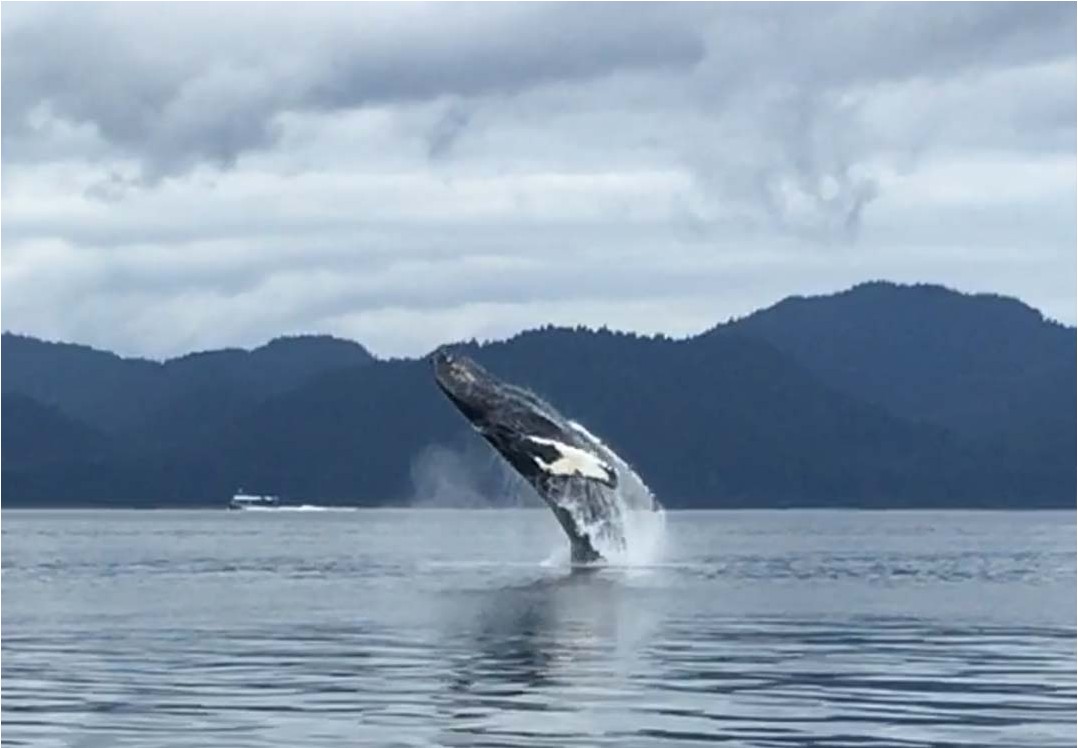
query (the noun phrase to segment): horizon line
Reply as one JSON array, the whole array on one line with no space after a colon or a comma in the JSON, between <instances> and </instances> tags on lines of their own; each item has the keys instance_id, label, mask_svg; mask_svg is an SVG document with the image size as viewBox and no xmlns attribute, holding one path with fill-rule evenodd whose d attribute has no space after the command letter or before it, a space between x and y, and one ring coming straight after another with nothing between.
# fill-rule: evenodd
<instances>
[{"instance_id":1,"label":"horizon line","mask_svg":"<svg viewBox=\"0 0 1078 748\"><path fill-rule=\"evenodd\" d=\"M725 325L733 324L774 308L787 301L831 298L870 286L887 286L900 289L933 289L964 297L975 298L993 298L1017 303L1038 314L1042 322L1077 331L1078 326L1064 322L1048 315L1041 309L1018 297L990 291L965 291L940 283L926 281L918 282L904 282L881 279L859 282L835 291L812 294L790 294L741 316L732 316L724 321L717 321L697 332L679 336L661 332L649 333L610 327L605 324L594 327L586 324L568 325L548 324L521 329L503 337L479 339L475 337L444 342L421 354L410 356L380 356L362 341L329 333L317 332L295 333L277 335L253 347L227 346L199 349L160 358L138 354L128 355L90 344L67 340L53 339L4 328L0 335L34 339L47 344L75 346L115 356L123 360L162 364L196 355L228 351L251 353L280 340L311 338L325 338L357 345L375 360L384 362L422 360L434 351L446 346L465 345L484 346L510 342L526 334L551 330L561 330L621 335L650 339L660 338L680 342L692 340Z\"/></svg>"}]
</instances>

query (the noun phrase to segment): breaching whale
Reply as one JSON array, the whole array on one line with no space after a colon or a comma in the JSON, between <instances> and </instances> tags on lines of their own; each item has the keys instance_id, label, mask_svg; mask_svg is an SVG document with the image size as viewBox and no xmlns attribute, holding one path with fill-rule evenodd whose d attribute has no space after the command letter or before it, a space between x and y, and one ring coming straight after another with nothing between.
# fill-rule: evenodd
<instances>
[{"instance_id":1,"label":"breaching whale","mask_svg":"<svg viewBox=\"0 0 1078 748\"><path fill-rule=\"evenodd\" d=\"M625 549L625 502L618 494L619 484L628 477L635 479L647 496L647 508L656 510L658 505L623 461L583 427L559 414L553 407L528 390L500 381L471 359L442 349L431 355L436 383L474 427L534 488L551 509L570 540L572 562L589 564L602 558L601 549Z\"/></svg>"}]
</instances>

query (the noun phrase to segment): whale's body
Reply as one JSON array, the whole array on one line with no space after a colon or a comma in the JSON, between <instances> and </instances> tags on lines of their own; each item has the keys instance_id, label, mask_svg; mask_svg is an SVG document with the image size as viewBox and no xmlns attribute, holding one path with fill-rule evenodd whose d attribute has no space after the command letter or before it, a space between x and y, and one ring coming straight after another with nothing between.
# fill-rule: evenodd
<instances>
[{"instance_id":1,"label":"whale's body","mask_svg":"<svg viewBox=\"0 0 1078 748\"><path fill-rule=\"evenodd\" d=\"M623 549L625 545L625 505L616 492L629 469L612 451L580 425L566 418L532 392L500 381L469 358L438 350L432 356L435 378L441 389L478 431L534 488L551 509L570 540L572 561L576 563L591 563L603 557L600 550Z\"/></svg>"}]
</instances>

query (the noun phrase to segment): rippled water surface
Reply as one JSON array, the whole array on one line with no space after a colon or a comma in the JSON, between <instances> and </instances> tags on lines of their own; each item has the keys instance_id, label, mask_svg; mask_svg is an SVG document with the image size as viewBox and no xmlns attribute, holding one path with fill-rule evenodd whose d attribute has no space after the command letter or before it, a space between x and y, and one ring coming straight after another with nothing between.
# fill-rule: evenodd
<instances>
[{"instance_id":1,"label":"rippled water surface","mask_svg":"<svg viewBox=\"0 0 1078 748\"><path fill-rule=\"evenodd\" d=\"M550 560L563 540L546 511L379 510L350 512L2 512L2 697L3 745L92 746L588 745L645 746L719 743L761 746L1074 746L1075 738L1075 513L749 512L670 513L663 558L649 566L573 573Z\"/></svg>"}]
</instances>

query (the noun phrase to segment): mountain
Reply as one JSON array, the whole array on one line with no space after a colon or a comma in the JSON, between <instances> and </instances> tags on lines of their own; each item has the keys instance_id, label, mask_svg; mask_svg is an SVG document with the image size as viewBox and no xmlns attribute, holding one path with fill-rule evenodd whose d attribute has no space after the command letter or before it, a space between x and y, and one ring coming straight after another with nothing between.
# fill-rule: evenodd
<instances>
[{"instance_id":1,"label":"mountain","mask_svg":"<svg viewBox=\"0 0 1078 748\"><path fill-rule=\"evenodd\" d=\"M89 426L65 415L55 408L23 395L4 393L0 399L0 410L3 416L3 464L36 467L65 462L74 457L93 459L106 455L110 449L109 440L104 434Z\"/></svg>"},{"instance_id":2,"label":"mountain","mask_svg":"<svg viewBox=\"0 0 1078 748\"><path fill-rule=\"evenodd\" d=\"M904 286L874 281L831 296L791 297L771 307L710 331L710 336L733 332L762 339L793 358L832 387L911 419L923 419L975 437L1008 431L1023 420L1062 417L1074 430L1076 337L1074 329L1044 319L1039 312L1014 299L988 294L964 295L933 285Z\"/></svg>"},{"instance_id":3,"label":"mountain","mask_svg":"<svg viewBox=\"0 0 1078 748\"><path fill-rule=\"evenodd\" d=\"M231 410L288 390L330 369L368 364L373 357L359 344L326 336L280 337L255 350L230 349L196 353L160 362L137 358L127 358L81 345L49 342L5 332L0 343L4 355L2 392L24 395L108 433L121 433L146 424L154 419L163 420L181 417L190 405L196 412L220 407Z\"/></svg>"},{"instance_id":4,"label":"mountain","mask_svg":"<svg viewBox=\"0 0 1078 748\"><path fill-rule=\"evenodd\" d=\"M1075 491L1075 330L1051 322L1013 299L960 294L940 287L872 283L827 297L795 298L684 340L582 329L542 328L499 342L459 346L501 377L526 385L599 434L634 465L668 506L1073 506ZM376 504L406 501L414 494L416 461L435 444L471 454L490 454L435 387L426 360L377 361L357 345L325 338L282 339L254 351L214 351L158 363L118 358L101 351L4 335L4 406L13 401L19 427L4 430L9 443L38 428L38 437L3 453L3 489L8 505L52 503L219 505L239 486L304 501ZM63 357L63 371L48 371L44 356Z\"/></svg>"},{"instance_id":5,"label":"mountain","mask_svg":"<svg viewBox=\"0 0 1078 748\"><path fill-rule=\"evenodd\" d=\"M4 333L0 341L2 353L2 393L23 395L79 421L92 425L104 431L114 431L137 422L148 408L156 404L157 398L151 395L154 381L160 378L161 364L142 359L124 359L112 353L77 344L47 342L23 335Z\"/></svg>"},{"instance_id":6,"label":"mountain","mask_svg":"<svg viewBox=\"0 0 1078 748\"><path fill-rule=\"evenodd\" d=\"M865 283L838 294L808 298L793 297L738 321L715 328L708 335L735 333L763 339L788 355L833 388L905 418L945 427L992 455L993 463L1006 462L1033 484L1041 474L1061 474L1074 470L1076 411L1076 330L1045 319L1039 312L1017 300L992 294L963 295L939 286Z\"/></svg>"}]
</instances>

